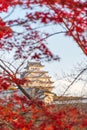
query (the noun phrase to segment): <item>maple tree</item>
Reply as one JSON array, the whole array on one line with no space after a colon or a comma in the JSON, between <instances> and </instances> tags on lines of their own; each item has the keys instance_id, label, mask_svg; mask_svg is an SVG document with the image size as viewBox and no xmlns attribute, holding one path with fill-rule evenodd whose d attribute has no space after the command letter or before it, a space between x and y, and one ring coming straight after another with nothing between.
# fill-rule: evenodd
<instances>
[{"instance_id":1,"label":"maple tree","mask_svg":"<svg viewBox=\"0 0 87 130\"><path fill-rule=\"evenodd\" d=\"M42 130L66 130L64 129L71 130L83 129L85 130L87 127L87 114L79 110L78 109L78 108L70 106L71 105L66 105L65 107L61 107L59 110L58 106L53 105L49 105L47 106L43 103L41 101L37 101L33 100L33 102L26 99L26 97L22 97L15 95L7 100L9 100L9 102L5 103L5 100L7 99L0 99L0 130L16 130L14 129L21 130L33 130L37 129Z\"/></svg>"},{"instance_id":2,"label":"maple tree","mask_svg":"<svg viewBox=\"0 0 87 130\"><path fill-rule=\"evenodd\" d=\"M77 0L22 0L0 0L0 15L1 13L0 20L0 50L2 51L6 51L10 52L14 51L14 59L20 59L18 58L25 59L45 59L49 61L52 60L59 60L59 56L57 55L55 56L47 46L46 41L46 39L53 35L62 33L66 36L72 37L75 41L80 47L87 56L87 41L86 37L87 25L87 1ZM56 106L45 106L43 102L33 100L31 96L27 94L25 90L22 87L23 83L26 82L25 79L19 79L17 76L18 68L15 72L9 68L5 62L4 63L2 59L0 59L1 62L0 67L3 71L1 71L0 76L0 91L7 89L10 85L12 83L16 84L21 91L23 92L26 97L20 97L14 94L11 98L7 99L0 99L0 129L7 130L12 130L16 129L21 130L29 130L29 129L33 130L37 129L44 130L75 130L76 125L79 129L87 128L87 115L79 111L75 108L73 107L69 107L67 111L66 108L60 109L62 110L57 110ZM43 27L51 25L59 25L62 27L63 31L52 33L41 30L42 28ZM20 10L22 14L18 15L18 13ZM12 16L14 14L16 15L13 19ZM18 12L15 13L16 9Z\"/></svg>"}]
</instances>

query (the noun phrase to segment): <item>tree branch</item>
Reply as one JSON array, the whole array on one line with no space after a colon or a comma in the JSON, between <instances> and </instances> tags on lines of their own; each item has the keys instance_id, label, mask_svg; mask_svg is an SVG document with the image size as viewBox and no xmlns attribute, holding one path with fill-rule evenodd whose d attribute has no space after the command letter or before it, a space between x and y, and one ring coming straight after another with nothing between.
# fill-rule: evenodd
<instances>
[{"instance_id":1,"label":"tree branch","mask_svg":"<svg viewBox=\"0 0 87 130\"><path fill-rule=\"evenodd\" d=\"M83 69L75 78L65 90L63 94L60 96L64 96L64 95L67 91L76 81L79 77L81 75L87 70L87 67Z\"/></svg>"},{"instance_id":2,"label":"tree branch","mask_svg":"<svg viewBox=\"0 0 87 130\"><path fill-rule=\"evenodd\" d=\"M15 83L25 96L30 100L33 98L25 91L26 90L22 88L21 85L18 84L12 80L10 80L14 83ZM9 71L1 65L0 66L0 67L8 73L11 78L14 78L12 77L11 76L11 75Z\"/></svg>"},{"instance_id":3,"label":"tree branch","mask_svg":"<svg viewBox=\"0 0 87 130\"><path fill-rule=\"evenodd\" d=\"M16 6L14 6L9 14L2 19L4 20L10 16L11 14L12 16L13 11L14 13L15 7Z\"/></svg>"}]
</instances>

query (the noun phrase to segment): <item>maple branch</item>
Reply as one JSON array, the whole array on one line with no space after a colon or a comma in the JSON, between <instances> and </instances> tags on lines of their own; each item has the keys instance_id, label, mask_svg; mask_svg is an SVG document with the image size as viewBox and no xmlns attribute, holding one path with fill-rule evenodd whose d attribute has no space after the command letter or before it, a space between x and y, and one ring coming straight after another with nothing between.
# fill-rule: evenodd
<instances>
[{"instance_id":1,"label":"maple branch","mask_svg":"<svg viewBox=\"0 0 87 130\"><path fill-rule=\"evenodd\" d=\"M11 25L9 26L12 27L21 25L25 25L23 24L30 22L27 20L23 21L22 21L19 23Z\"/></svg>"},{"instance_id":2,"label":"maple branch","mask_svg":"<svg viewBox=\"0 0 87 130\"><path fill-rule=\"evenodd\" d=\"M38 43L44 40L45 40L50 37L58 34L66 33L68 31L59 31L61 32L56 32L49 35L43 38L36 42L34 43Z\"/></svg>"},{"instance_id":3,"label":"maple branch","mask_svg":"<svg viewBox=\"0 0 87 130\"><path fill-rule=\"evenodd\" d=\"M14 6L9 14L2 19L4 20L10 16L11 16L14 11L16 7Z\"/></svg>"},{"instance_id":4,"label":"maple branch","mask_svg":"<svg viewBox=\"0 0 87 130\"><path fill-rule=\"evenodd\" d=\"M3 65L9 69L10 70L9 74L11 71L13 75L14 73L5 63L1 58L0 60L3 64Z\"/></svg>"},{"instance_id":5,"label":"maple branch","mask_svg":"<svg viewBox=\"0 0 87 130\"><path fill-rule=\"evenodd\" d=\"M16 70L16 74L20 68L24 63L26 60L25 58L23 61Z\"/></svg>"},{"instance_id":6,"label":"maple branch","mask_svg":"<svg viewBox=\"0 0 87 130\"><path fill-rule=\"evenodd\" d=\"M23 94L30 100L34 99L25 91L26 90L22 88L24 87L20 87L22 86L20 85L16 83L16 84Z\"/></svg>"},{"instance_id":7,"label":"maple branch","mask_svg":"<svg viewBox=\"0 0 87 130\"><path fill-rule=\"evenodd\" d=\"M1 65L0 66L3 70L5 70L10 76L10 72Z\"/></svg>"},{"instance_id":8,"label":"maple branch","mask_svg":"<svg viewBox=\"0 0 87 130\"><path fill-rule=\"evenodd\" d=\"M73 34L71 31L71 35L78 45L86 55L87 55L84 51L84 46L83 48L82 44L80 40L78 36L78 39L79 39L78 41L77 39ZM64 21L63 19L64 26L65 25L68 30L69 32L70 30L70 29ZM78 33L77 31L77 37L78 35Z\"/></svg>"},{"instance_id":9,"label":"maple branch","mask_svg":"<svg viewBox=\"0 0 87 130\"><path fill-rule=\"evenodd\" d=\"M10 80L14 83L15 83L25 96L30 100L33 98L25 91L26 90L22 88L21 85L18 84L12 80ZM11 78L13 78L8 70L1 65L0 66L0 67L8 73Z\"/></svg>"},{"instance_id":10,"label":"maple branch","mask_svg":"<svg viewBox=\"0 0 87 130\"><path fill-rule=\"evenodd\" d=\"M59 34L66 33L68 31L59 31L61 32L56 32L49 35L42 39L43 40L44 40L52 36Z\"/></svg>"}]
</instances>

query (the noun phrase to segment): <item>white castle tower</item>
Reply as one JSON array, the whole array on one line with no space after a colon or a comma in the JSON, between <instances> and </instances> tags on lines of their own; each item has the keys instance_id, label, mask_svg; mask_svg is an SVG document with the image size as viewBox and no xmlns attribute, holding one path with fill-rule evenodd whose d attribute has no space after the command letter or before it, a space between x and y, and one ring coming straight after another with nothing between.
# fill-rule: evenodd
<instances>
[{"instance_id":1,"label":"white castle tower","mask_svg":"<svg viewBox=\"0 0 87 130\"><path fill-rule=\"evenodd\" d=\"M29 90L31 94L34 98L38 98L39 97L44 98L44 101L48 103L51 103L49 102L53 101L53 94L51 92L53 88L52 84L54 83L49 79L52 78L48 76L48 72L46 71L41 70L43 69L44 65L43 65L39 62L29 62L29 63L25 69L26 69L26 70L22 76L26 78L24 79L27 79L27 82L22 86L27 89L29 88Z\"/></svg>"}]
</instances>

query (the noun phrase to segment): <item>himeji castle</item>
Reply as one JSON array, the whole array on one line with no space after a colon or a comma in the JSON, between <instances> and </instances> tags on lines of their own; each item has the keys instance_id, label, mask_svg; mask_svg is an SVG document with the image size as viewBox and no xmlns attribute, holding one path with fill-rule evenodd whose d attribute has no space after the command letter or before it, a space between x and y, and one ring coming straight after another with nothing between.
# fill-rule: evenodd
<instances>
[{"instance_id":1,"label":"himeji castle","mask_svg":"<svg viewBox=\"0 0 87 130\"><path fill-rule=\"evenodd\" d=\"M29 93L31 94L33 98L40 98L40 97L44 99L45 102L49 103L53 101L53 94L51 92L53 88L53 81L52 83L51 78L52 77L48 76L48 72L43 70L44 67L45 66L40 63L42 62L29 62L26 67L24 72L21 76L27 80L27 81L23 86L24 89L25 87L28 91L29 88Z\"/></svg>"}]
</instances>

